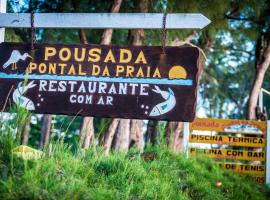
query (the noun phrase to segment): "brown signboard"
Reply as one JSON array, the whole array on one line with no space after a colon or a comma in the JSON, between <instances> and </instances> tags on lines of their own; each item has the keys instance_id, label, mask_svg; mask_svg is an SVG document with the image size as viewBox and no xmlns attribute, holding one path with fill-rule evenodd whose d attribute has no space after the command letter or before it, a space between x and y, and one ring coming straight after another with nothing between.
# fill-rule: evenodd
<instances>
[{"instance_id":1,"label":"brown signboard","mask_svg":"<svg viewBox=\"0 0 270 200\"><path fill-rule=\"evenodd\" d=\"M199 50L193 47L166 47L166 54L162 56L162 47L116 46L94 45L66 45L36 44L34 53L30 53L30 44L14 43L0 43L0 50L0 109L6 109L14 103L31 111L37 113L59 114L110 117L163 120L180 121L193 121L195 114L196 96L198 80Z\"/></svg>"}]
</instances>

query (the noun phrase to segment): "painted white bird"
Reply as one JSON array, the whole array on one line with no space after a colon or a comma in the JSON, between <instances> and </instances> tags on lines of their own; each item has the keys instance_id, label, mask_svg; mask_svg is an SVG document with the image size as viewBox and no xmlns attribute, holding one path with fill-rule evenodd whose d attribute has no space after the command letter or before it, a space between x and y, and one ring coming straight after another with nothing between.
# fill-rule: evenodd
<instances>
[{"instance_id":1,"label":"painted white bird","mask_svg":"<svg viewBox=\"0 0 270 200\"><path fill-rule=\"evenodd\" d=\"M28 53L24 53L23 55L17 50L13 50L10 57L3 66L4 69L8 67L8 66L12 64L12 70L18 69L17 68L17 67L16 63L20 60L25 60L27 57L32 58Z\"/></svg>"}]
</instances>

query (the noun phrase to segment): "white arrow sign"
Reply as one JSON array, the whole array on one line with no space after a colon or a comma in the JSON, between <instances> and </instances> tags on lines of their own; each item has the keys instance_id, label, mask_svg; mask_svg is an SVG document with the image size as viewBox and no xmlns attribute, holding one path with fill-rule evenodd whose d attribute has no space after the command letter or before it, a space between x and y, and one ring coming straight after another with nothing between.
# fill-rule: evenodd
<instances>
[{"instance_id":1,"label":"white arrow sign","mask_svg":"<svg viewBox=\"0 0 270 200\"><path fill-rule=\"evenodd\" d=\"M36 13L35 16L34 23L35 27L40 28L89 28L102 29L106 28L125 29L136 29L140 28L145 29L161 29L164 15L163 13ZM187 28L192 29L201 29L208 25L211 21L203 15L199 13L197 14L186 14L179 13L175 14L167 14L166 25L166 29L183 29ZM29 13L0 13L0 27L13 28L31 28L31 17Z\"/></svg>"}]
</instances>

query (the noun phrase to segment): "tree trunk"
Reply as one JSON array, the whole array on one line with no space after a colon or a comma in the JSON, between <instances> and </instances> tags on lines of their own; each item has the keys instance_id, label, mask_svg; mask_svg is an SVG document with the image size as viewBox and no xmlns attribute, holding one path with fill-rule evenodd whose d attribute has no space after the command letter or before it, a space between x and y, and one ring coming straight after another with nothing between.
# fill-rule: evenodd
<instances>
[{"instance_id":1,"label":"tree trunk","mask_svg":"<svg viewBox=\"0 0 270 200\"><path fill-rule=\"evenodd\" d=\"M129 148L130 134L130 120L128 119L120 119L119 123L118 132L117 130L116 140L115 149L120 151L127 152Z\"/></svg>"},{"instance_id":2,"label":"tree trunk","mask_svg":"<svg viewBox=\"0 0 270 200\"><path fill-rule=\"evenodd\" d=\"M104 142L105 154L108 155L111 148L113 139L117 129L119 123L119 119L115 118L116 119L112 119L112 121L107 132L105 134L104 138ZM105 29L102 35L101 42L101 44L105 45L109 45L111 42L113 31L113 29ZM111 10L112 13L118 13L120 9L121 3L122 5L122 0L114 0Z\"/></svg>"},{"instance_id":3,"label":"tree trunk","mask_svg":"<svg viewBox=\"0 0 270 200\"><path fill-rule=\"evenodd\" d=\"M47 145L49 141L50 137L51 126L52 116L52 115L45 114L44 116L43 114L42 123L41 133L40 145L40 149L43 149L45 145Z\"/></svg>"},{"instance_id":4,"label":"tree trunk","mask_svg":"<svg viewBox=\"0 0 270 200\"><path fill-rule=\"evenodd\" d=\"M170 149L174 151L175 152L179 152L183 150L183 145L182 147L183 141L183 122L169 122L167 126L166 132L167 132L166 136L168 146L169 144Z\"/></svg>"},{"instance_id":5,"label":"tree trunk","mask_svg":"<svg viewBox=\"0 0 270 200\"><path fill-rule=\"evenodd\" d=\"M146 136L146 142L150 142L153 146L154 145L157 143L158 132L157 128L158 124L158 121L149 120L147 125Z\"/></svg>"},{"instance_id":6,"label":"tree trunk","mask_svg":"<svg viewBox=\"0 0 270 200\"><path fill-rule=\"evenodd\" d=\"M93 136L94 138L94 123L93 125L94 118L92 117L84 117L83 120L81 127L80 134L80 139L81 147L84 149L88 149L90 146L90 141ZM82 29L80 29L79 32L80 42L84 44L88 44L87 37L85 31Z\"/></svg>"},{"instance_id":7,"label":"tree trunk","mask_svg":"<svg viewBox=\"0 0 270 200\"><path fill-rule=\"evenodd\" d=\"M92 137L94 137L94 127L93 123L94 119L93 117L83 117L83 119L80 131L80 143L82 148L84 149L88 149L90 146L90 142ZM87 37L86 33L85 33L84 29L79 29L79 35L80 43L84 44L88 44ZM78 7L79 9L79 1L73 0L72 1L73 7L75 11L75 12L79 12Z\"/></svg>"},{"instance_id":8,"label":"tree trunk","mask_svg":"<svg viewBox=\"0 0 270 200\"><path fill-rule=\"evenodd\" d=\"M22 130L21 144L23 145L27 145L28 143L30 130L30 126L31 118L32 114L29 114L29 116L27 116L25 123Z\"/></svg>"},{"instance_id":9,"label":"tree trunk","mask_svg":"<svg viewBox=\"0 0 270 200\"><path fill-rule=\"evenodd\" d=\"M263 53L260 60L259 58L259 62L256 65L256 76L254 81L253 84L249 99L248 115L248 119L255 120L253 119L257 119L256 114L256 108L260 91L261 88L263 83L264 77L266 72L269 67L270 63L270 41L267 47L263 52Z\"/></svg>"},{"instance_id":10,"label":"tree trunk","mask_svg":"<svg viewBox=\"0 0 270 200\"><path fill-rule=\"evenodd\" d=\"M109 45L111 42L113 31L113 29L105 29L102 35L101 42L101 44ZM118 13L120 9L121 3L122 5L122 0L114 0L111 10L111 13Z\"/></svg>"},{"instance_id":11,"label":"tree trunk","mask_svg":"<svg viewBox=\"0 0 270 200\"><path fill-rule=\"evenodd\" d=\"M167 132L166 136L167 142L170 147L174 152L178 152L183 150L183 122L169 122L167 125L166 134ZM177 39L171 43L171 46L179 46L190 43L191 41L197 34L196 32L193 32L187 36L183 41L180 41ZM203 45L204 46L204 50L209 50L212 45L212 41L208 39L206 39ZM203 66L199 66L198 76L200 77L203 71ZM203 65L201 62L200 65Z\"/></svg>"},{"instance_id":12,"label":"tree trunk","mask_svg":"<svg viewBox=\"0 0 270 200\"><path fill-rule=\"evenodd\" d=\"M129 141L130 144L133 140L135 144L140 151L143 152L144 148L144 143L143 124L144 124L143 120L131 120L131 124L130 137L131 141ZM143 41L145 38L145 33L143 29L135 29L130 31L130 43L135 46L139 46L142 45ZM149 0L140 0L138 6L138 12L147 13L148 11Z\"/></svg>"},{"instance_id":13,"label":"tree trunk","mask_svg":"<svg viewBox=\"0 0 270 200\"><path fill-rule=\"evenodd\" d=\"M105 133L104 143L103 143L105 150L105 155L108 155L111 148L112 143L113 139L114 136L117 130L117 129L120 119L114 118L111 123L106 134Z\"/></svg>"},{"instance_id":14,"label":"tree trunk","mask_svg":"<svg viewBox=\"0 0 270 200\"><path fill-rule=\"evenodd\" d=\"M179 122L178 124L177 122L177 126L174 132L174 137L171 148L174 152L179 152L183 151L183 122Z\"/></svg>"},{"instance_id":15,"label":"tree trunk","mask_svg":"<svg viewBox=\"0 0 270 200\"><path fill-rule=\"evenodd\" d=\"M247 116L249 120L257 120L256 109L259 95L263 82L265 74L270 64L270 42L268 42L268 46L264 49L263 40L263 36L261 36L259 42L260 40L260 44L257 43L257 47L256 52L261 52L256 55L257 56L256 67L256 73L252 88L250 93L248 111L248 116ZM262 152L264 150L261 148L253 148L252 151ZM253 161L250 163L254 165L258 165L262 163L259 161ZM248 135L249 137L253 137L253 135ZM254 137L256 137L255 134Z\"/></svg>"},{"instance_id":16,"label":"tree trunk","mask_svg":"<svg viewBox=\"0 0 270 200\"><path fill-rule=\"evenodd\" d=\"M144 140L143 128L143 124L144 124L143 120L131 120L130 138L130 140L129 142L135 141L134 142L136 146L140 151L141 152L143 152L145 143Z\"/></svg>"},{"instance_id":17,"label":"tree trunk","mask_svg":"<svg viewBox=\"0 0 270 200\"><path fill-rule=\"evenodd\" d=\"M92 137L94 137L94 127L93 122L94 118L92 117L85 117L84 116L83 121L81 129L81 134L80 132L81 136L82 148L87 149L90 147L90 142Z\"/></svg>"},{"instance_id":18,"label":"tree trunk","mask_svg":"<svg viewBox=\"0 0 270 200\"><path fill-rule=\"evenodd\" d=\"M172 147L172 143L174 143L172 139L174 134L175 134L175 130L177 129L177 124L182 122L176 122L172 121L167 123L166 132L166 141L168 146Z\"/></svg>"}]
</instances>

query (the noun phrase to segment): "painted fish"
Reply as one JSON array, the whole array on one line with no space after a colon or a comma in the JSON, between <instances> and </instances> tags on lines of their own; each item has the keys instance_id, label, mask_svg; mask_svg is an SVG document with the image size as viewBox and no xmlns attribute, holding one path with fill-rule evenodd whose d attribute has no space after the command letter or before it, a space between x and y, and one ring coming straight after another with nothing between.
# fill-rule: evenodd
<instances>
[{"instance_id":1,"label":"painted fish","mask_svg":"<svg viewBox=\"0 0 270 200\"><path fill-rule=\"evenodd\" d=\"M27 90L36 86L36 84L34 84L34 81L32 81L26 85L22 84L24 83L23 81L19 83L17 89L14 90L13 95L13 100L17 105L22 107L28 110L35 110L35 106L33 102L28 98L23 96L23 95Z\"/></svg>"},{"instance_id":2,"label":"painted fish","mask_svg":"<svg viewBox=\"0 0 270 200\"><path fill-rule=\"evenodd\" d=\"M156 88L151 90L161 95L165 101L156 105L151 111L149 115L150 116L159 116L169 112L170 111L175 107L176 103L176 101L174 93L169 87L168 90L169 91L163 91L157 86L154 87Z\"/></svg>"}]
</instances>

